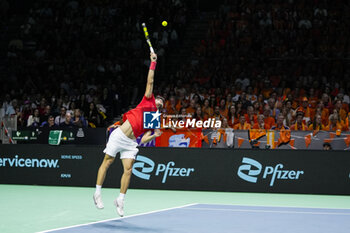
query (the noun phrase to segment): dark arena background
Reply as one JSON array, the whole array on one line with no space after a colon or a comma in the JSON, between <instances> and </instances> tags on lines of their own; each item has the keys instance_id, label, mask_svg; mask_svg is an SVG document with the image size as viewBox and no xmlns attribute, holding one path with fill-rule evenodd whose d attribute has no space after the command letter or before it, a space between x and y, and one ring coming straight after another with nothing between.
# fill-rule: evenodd
<instances>
[{"instance_id":1,"label":"dark arena background","mask_svg":"<svg viewBox=\"0 0 350 233\"><path fill-rule=\"evenodd\" d=\"M317 233L347 233L350 228L350 30L350 2L343 0L219 0L215 1L181 0L0 0L0 232L176 232ZM118 154L109 169L102 188L103 210L95 209L93 198L98 170L105 156L103 152L114 129L120 126L125 137L125 113L139 105L149 84L147 74L154 69L153 95L165 99L159 112L143 111L143 129L151 128L152 140L145 142L142 135L136 138L138 151L132 169L131 181L125 200L125 216L120 218L112 201L118 197L123 167ZM157 65L150 62L150 45L157 55Z\"/></svg>"}]
</instances>

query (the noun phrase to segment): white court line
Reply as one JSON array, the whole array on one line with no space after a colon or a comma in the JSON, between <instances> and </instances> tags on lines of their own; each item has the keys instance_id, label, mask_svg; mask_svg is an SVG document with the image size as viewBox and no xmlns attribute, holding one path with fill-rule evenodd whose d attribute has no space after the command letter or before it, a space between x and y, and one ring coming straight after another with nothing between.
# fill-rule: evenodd
<instances>
[{"instance_id":1,"label":"white court line","mask_svg":"<svg viewBox=\"0 0 350 233\"><path fill-rule=\"evenodd\" d=\"M275 205L277 206L269 205L258 205L240 204L217 204L209 203L211 204L205 203L198 203L196 204L205 205L227 206L244 207L259 207L276 208L289 208L306 209L319 209L336 210L341 210L350 211L350 208L337 208L319 207L311 207L293 206L283 206Z\"/></svg>"},{"instance_id":2,"label":"white court line","mask_svg":"<svg viewBox=\"0 0 350 233\"><path fill-rule=\"evenodd\" d=\"M175 207L159 210L152 211L138 214L136 214L124 217L113 218L99 221L82 224L75 225L66 227L58 228L53 229L39 232L36 233L43 233L55 231L67 229L77 227L89 225L105 222L116 220L125 220L123 219L139 216L144 215L161 212L170 210L182 208L190 206L196 205L199 203L191 203L193 204L188 204L186 205Z\"/></svg>"},{"instance_id":3,"label":"white court line","mask_svg":"<svg viewBox=\"0 0 350 233\"><path fill-rule=\"evenodd\" d=\"M222 211L241 212L247 212L266 213L272 213L291 214L305 214L324 215L349 215L350 217L350 213L346 213L326 212L315 212L297 211L283 211L265 210L256 210L238 209L228 209L210 208L186 208L183 210L201 210L218 211Z\"/></svg>"}]
</instances>

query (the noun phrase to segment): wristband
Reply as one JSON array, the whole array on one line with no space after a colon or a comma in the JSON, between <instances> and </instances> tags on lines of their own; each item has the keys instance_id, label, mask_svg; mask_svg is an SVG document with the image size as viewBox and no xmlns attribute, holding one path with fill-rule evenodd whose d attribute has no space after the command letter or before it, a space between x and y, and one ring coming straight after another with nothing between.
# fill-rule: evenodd
<instances>
[{"instance_id":1,"label":"wristband","mask_svg":"<svg viewBox=\"0 0 350 233\"><path fill-rule=\"evenodd\" d=\"M155 70L156 66L157 63L154 61L152 61L149 69L151 70Z\"/></svg>"}]
</instances>

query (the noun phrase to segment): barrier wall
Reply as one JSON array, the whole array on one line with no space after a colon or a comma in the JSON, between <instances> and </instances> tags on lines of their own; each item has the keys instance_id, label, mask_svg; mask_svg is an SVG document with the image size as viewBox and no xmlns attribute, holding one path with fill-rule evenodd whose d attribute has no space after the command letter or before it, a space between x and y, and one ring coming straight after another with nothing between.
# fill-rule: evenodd
<instances>
[{"instance_id":1,"label":"barrier wall","mask_svg":"<svg viewBox=\"0 0 350 233\"><path fill-rule=\"evenodd\" d=\"M251 149L252 145L251 140L253 131L243 130L234 130L230 128L217 130L213 129L186 129L178 130L174 133L172 130L168 129L163 130L163 134L155 139L145 144L141 144L141 136L137 140L139 146L146 147L185 147L208 148L238 148ZM272 149L300 149L319 150L323 149L323 142L329 142L334 150L350 150L350 132L340 132L339 134L331 131L291 131L285 132L289 137L281 136L282 131L266 131L255 133L257 137L255 147L257 148L264 149L268 143ZM107 137L105 128L82 128L74 129L63 129L61 144L105 145ZM29 128L24 128L13 132L12 137L16 143L48 144L49 133L50 129L44 128L33 129Z\"/></svg>"},{"instance_id":2,"label":"barrier wall","mask_svg":"<svg viewBox=\"0 0 350 233\"><path fill-rule=\"evenodd\" d=\"M350 194L350 153L342 151L322 151L286 150L282 151L274 150L215 149L165 148L141 148L133 168L133 175L130 188L189 190L228 191L253 192L302 193L327 194ZM89 186L94 187L98 168L103 158L103 146L90 146L68 145L57 146L41 145L0 145L0 183L11 184L63 185L70 186ZM104 187L118 187L122 169L119 158L109 169Z\"/></svg>"},{"instance_id":3,"label":"barrier wall","mask_svg":"<svg viewBox=\"0 0 350 233\"><path fill-rule=\"evenodd\" d=\"M105 128L57 128L63 130L61 144L75 144L96 145L105 145L107 137ZM12 138L16 143L21 144L48 144L49 138L49 134L52 129L46 128L21 128L16 131L12 132Z\"/></svg>"}]
</instances>

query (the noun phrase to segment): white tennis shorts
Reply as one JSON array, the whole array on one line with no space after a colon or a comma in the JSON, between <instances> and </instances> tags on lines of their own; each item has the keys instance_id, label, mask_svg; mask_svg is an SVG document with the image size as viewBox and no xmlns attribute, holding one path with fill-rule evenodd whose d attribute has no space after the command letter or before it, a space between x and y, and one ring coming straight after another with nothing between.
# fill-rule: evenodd
<instances>
[{"instance_id":1,"label":"white tennis shorts","mask_svg":"<svg viewBox=\"0 0 350 233\"><path fill-rule=\"evenodd\" d=\"M120 128L118 128L112 132L110 136L107 144L106 147L103 152L108 155L115 157L118 152L120 152L120 159L128 158L135 159L138 152L139 151L137 147L138 143L135 141L129 138L122 132Z\"/></svg>"}]
</instances>

